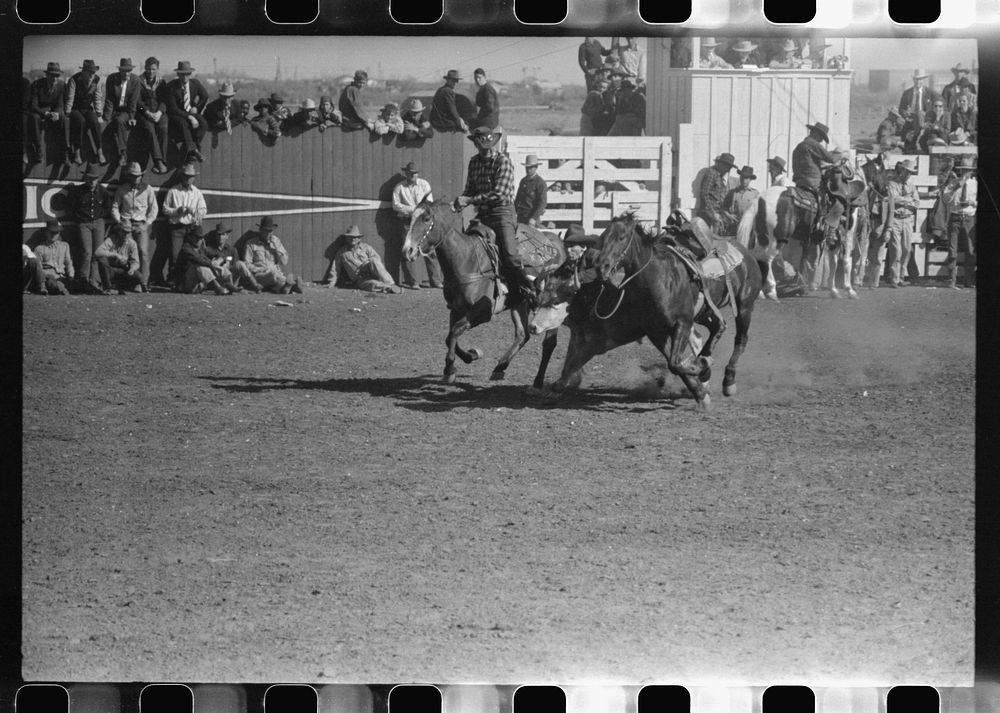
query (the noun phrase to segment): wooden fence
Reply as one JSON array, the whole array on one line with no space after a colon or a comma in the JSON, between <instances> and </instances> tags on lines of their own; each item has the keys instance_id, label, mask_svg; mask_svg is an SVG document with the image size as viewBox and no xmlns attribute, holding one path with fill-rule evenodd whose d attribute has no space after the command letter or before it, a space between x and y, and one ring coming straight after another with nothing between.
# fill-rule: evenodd
<instances>
[{"instance_id":1,"label":"wooden fence","mask_svg":"<svg viewBox=\"0 0 1000 713\"><path fill-rule=\"evenodd\" d=\"M266 145L247 125L233 127L233 133L208 134L203 143L204 162L195 183L204 191L209 212L205 224L209 229L222 219L231 223L236 237L255 227L262 215L272 215L278 224L277 233L290 252L290 269L308 280L320 280L327 270L334 241L350 224L358 224L370 244L383 255L390 271L397 275L402 233L391 208L392 187L403 178L400 167L413 160L432 187L435 198L458 195L464 187L465 168L475 148L461 133L440 133L421 141L403 142L396 138L375 137L366 131L312 130L279 138L274 145ZM49 160L33 167L24 177L24 240L28 239L47 219L63 217L66 185L80 181L83 167L73 166L66 170ZM147 171L145 179L158 189L161 206L167 187L175 180L171 173L160 177ZM148 156L136 131L129 152L148 164ZM117 183L118 168L110 164L101 180L111 184ZM169 167L176 168L181 159L175 146L168 153ZM162 219L153 228L154 237L167 230ZM56 157L56 145L50 141L45 155ZM67 230L67 239L74 245L74 230ZM104 150L109 157L114 154L106 140Z\"/></svg>"},{"instance_id":2,"label":"wooden fence","mask_svg":"<svg viewBox=\"0 0 1000 713\"><path fill-rule=\"evenodd\" d=\"M506 139L506 150L517 168L522 165L527 154L537 154L541 164L538 171L550 186L554 183L568 184L568 190L548 192L549 207L543 217L543 222L553 222L560 230L572 223L581 224L586 232L599 232L613 217L627 210L635 210L639 218L662 225L669 214L672 179L672 142L670 137L582 137L510 136ZM598 197L596 188L599 183L607 187L607 192Z\"/></svg>"}]
</instances>

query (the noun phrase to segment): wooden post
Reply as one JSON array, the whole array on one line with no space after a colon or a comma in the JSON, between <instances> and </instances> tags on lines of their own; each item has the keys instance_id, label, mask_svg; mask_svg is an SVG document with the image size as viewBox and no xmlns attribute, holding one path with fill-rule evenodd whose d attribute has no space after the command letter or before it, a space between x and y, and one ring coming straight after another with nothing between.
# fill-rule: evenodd
<instances>
[{"instance_id":1,"label":"wooden post","mask_svg":"<svg viewBox=\"0 0 1000 713\"><path fill-rule=\"evenodd\" d=\"M660 178L658 218L657 229L663 228L671 211L670 201L672 190L672 154L670 137L663 137L660 147L659 159L660 163Z\"/></svg>"},{"instance_id":2,"label":"wooden post","mask_svg":"<svg viewBox=\"0 0 1000 713\"><path fill-rule=\"evenodd\" d=\"M583 137L581 170L583 183L582 188L582 224L585 232L591 234L594 230L594 196L595 190L593 174L594 166L594 139L590 137Z\"/></svg>"}]
</instances>

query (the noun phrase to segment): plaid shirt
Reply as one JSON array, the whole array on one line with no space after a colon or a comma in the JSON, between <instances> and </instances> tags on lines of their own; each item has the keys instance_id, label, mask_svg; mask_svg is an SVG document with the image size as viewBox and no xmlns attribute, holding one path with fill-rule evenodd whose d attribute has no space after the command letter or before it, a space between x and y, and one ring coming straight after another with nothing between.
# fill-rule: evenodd
<instances>
[{"instance_id":1,"label":"plaid shirt","mask_svg":"<svg viewBox=\"0 0 1000 713\"><path fill-rule=\"evenodd\" d=\"M472 203L478 207L489 208L511 205L515 194L515 173L513 164L507 155L491 150L484 157L477 153L469 162L467 183L463 195L472 197Z\"/></svg>"},{"instance_id":2,"label":"plaid shirt","mask_svg":"<svg viewBox=\"0 0 1000 713\"><path fill-rule=\"evenodd\" d=\"M706 171L701 184L698 197L701 209L705 211L715 211L719 210L726 195L728 190L727 179L713 167Z\"/></svg>"}]
</instances>

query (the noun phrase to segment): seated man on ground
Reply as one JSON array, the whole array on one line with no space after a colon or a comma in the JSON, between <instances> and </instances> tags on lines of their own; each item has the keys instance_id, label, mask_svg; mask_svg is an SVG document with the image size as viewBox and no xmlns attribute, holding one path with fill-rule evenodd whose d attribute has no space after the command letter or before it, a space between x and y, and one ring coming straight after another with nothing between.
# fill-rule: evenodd
<instances>
[{"instance_id":1,"label":"seated man on ground","mask_svg":"<svg viewBox=\"0 0 1000 713\"><path fill-rule=\"evenodd\" d=\"M348 242L338 253L334 261L331 283L336 283L343 287L350 287L364 291L397 294L402 292L386 269L375 249L362 241L363 236L357 225L352 225L341 237L346 238Z\"/></svg>"},{"instance_id":2,"label":"seated man on ground","mask_svg":"<svg viewBox=\"0 0 1000 713\"><path fill-rule=\"evenodd\" d=\"M102 294L110 294L116 288L119 294L124 294L128 290L138 288L141 282L139 253L137 243L124 229L121 224L114 224L109 231L109 235L102 245L94 251L101 282Z\"/></svg>"},{"instance_id":3,"label":"seated man on ground","mask_svg":"<svg viewBox=\"0 0 1000 713\"><path fill-rule=\"evenodd\" d=\"M45 284L44 275L42 270L41 263L37 256L26 243L22 243L22 280L23 290L35 294L47 295L49 293Z\"/></svg>"},{"instance_id":4,"label":"seated man on ground","mask_svg":"<svg viewBox=\"0 0 1000 713\"><path fill-rule=\"evenodd\" d=\"M61 239L62 228L58 221L52 220L46 222L44 242L38 245L34 251L43 273L44 285L49 294L69 294L69 288L74 279L74 270L71 255L70 246Z\"/></svg>"},{"instance_id":5,"label":"seated man on ground","mask_svg":"<svg viewBox=\"0 0 1000 713\"><path fill-rule=\"evenodd\" d=\"M221 284L220 279L223 275L223 267L214 263L204 250L204 243L200 227L195 227L186 234L177 262L177 273L180 291L190 294L198 294L209 288L218 295L226 295L231 293L229 289Z\"/></svg>"},{"instance_id":6,"label":"seated man on ground","mask_svg":"<svg viewBox=\"0 0 1000 713\"><path fill-rule=\"evenodd\" d=\"M252 234L244 245L244 261L253 278L264 291L285 294L292 292L302 293L301 282L290 273L286 276L282 268L287 265L289 257L287 251L274 231L277 225L271 216L265 216L258 225L259 231Z\"/></svg>"},{"instance_id":7,"label":"seated man on ground","mask_svg":"<svg viewBox=\"0 0 1000 713\"><path fill-rule=\"evenodd\" d=\"M217 277L220 284L235 293L243 292L243 284L249 289L259 293L263 290L256 281L246 265L239 257L234 245L229 242L232 231L228 224L221 222L216 225L215 229L205 235L202 250L209 257L213 264L222 268L222 274Z\"/></svg>"}]
</instances>

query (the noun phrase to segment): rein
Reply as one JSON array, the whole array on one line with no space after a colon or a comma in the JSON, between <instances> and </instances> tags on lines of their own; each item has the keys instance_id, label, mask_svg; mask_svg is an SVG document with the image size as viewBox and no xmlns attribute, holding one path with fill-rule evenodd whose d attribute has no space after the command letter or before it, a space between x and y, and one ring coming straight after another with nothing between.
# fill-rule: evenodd
<instances>
[{"instance_id":1,"label":"rein","mask_svg":"<svg viewBox=\"0 0 1000 713\"><path fill-rule=\"evenodd\" d=\"M617 311L624 297L626 284L641 273L651 262L653 258L653 251L651 250L650 255L646 262L634 273L624 279L619 287L620 293L617 303L610 313L603 316L598 313L597 306L604 291L606 282L602 281L601 290L594 305L593 312L597 319L606 320L613 316ZM635 234L633 229L629 236L629 245L626 249L630 246ZM621 265L621 259L615 264L615 270Z\"/></svg>"}]
</instances>

